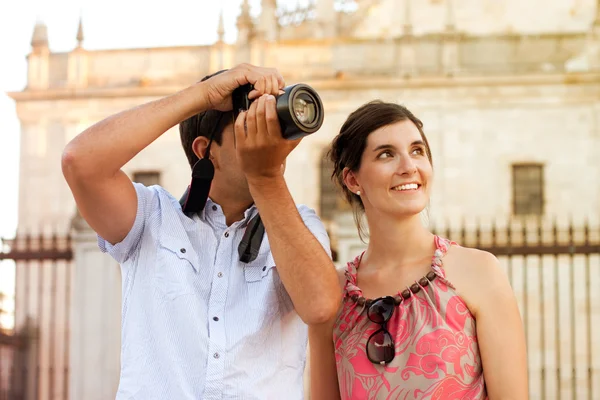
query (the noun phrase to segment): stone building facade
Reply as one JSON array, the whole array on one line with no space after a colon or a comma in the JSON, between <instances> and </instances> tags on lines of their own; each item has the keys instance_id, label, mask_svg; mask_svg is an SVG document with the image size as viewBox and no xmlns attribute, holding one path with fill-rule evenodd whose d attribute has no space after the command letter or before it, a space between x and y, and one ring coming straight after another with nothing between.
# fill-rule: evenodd
<instances>
[{"instance_id":1,"label":"stone building facade","mask_svg":"<svg viewBox=\"0 0 600 400\"><path fill-rule=\"evenodd\" d=\"M237 42L225 43L223 25L219 24L218 41L211 45L118 50L86 50L80 23L77 48L61 54L49 51L47 29L42 23L35 26L29 58L27 88L9 95L16 101L21 127L21 140L19 232L32 232L49 226L65 234L72 229L76 208L60 170L60 155L67 142L89 125L113 113L170 94L215 71L242 62L278 67L288 84L303 82L315 87L324 102L326 114L323 129L305 139L288 159L286 178L295 200L315 208L327 222L340 262L347 260L363 247L345 207L340 203L328 178L329 166L322 160L324 152L349 113L368 100L378 98L404 104L422 120L431 146L436 174L427 221L437 226L459 226L463 220L476 219L482 224L528 219L551 218L600 221L600 8L600 0L508 0L501 2L486 0L373 0L349 1L317 0L310 8L283 13L274 0L263 0L259 18L252 18L247 1L243 0L237 23ZM159 184L178 197L189 183L190 171L174 127L123 168L135 180ZM82 285L92 285L98 278L108 282L104 299L119 297L118 270L106 267L107 273L94 267L96 263L112 264L94 251L93 238L82 227L84 270L96 275L82 279ZM71 375L72 393L85 393L85 399L105 398L76 379L87 371L85 356L72 361L82 367ZM118 337L113 336L94 349L86 348L87 338L77 340L71 354L118 352ZM73 303L82 309L105 309L95 299L86 297L86 302ZM73 298L83 298L87 286L74 287ZM106 363L107 377L117 370L112 360ZM104 315L119 311L116 303ZM110 319L118 333L118 319ZM78 323L96 323L82 317Z\"/></svg>"}]
</instances>

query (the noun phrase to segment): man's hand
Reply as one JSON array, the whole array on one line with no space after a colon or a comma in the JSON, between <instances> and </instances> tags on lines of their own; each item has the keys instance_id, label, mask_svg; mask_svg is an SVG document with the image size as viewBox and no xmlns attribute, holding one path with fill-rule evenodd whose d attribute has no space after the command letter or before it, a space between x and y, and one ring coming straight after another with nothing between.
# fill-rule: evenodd
<instances>
[{"instance_id":1,"label":"man's hand","mask_svg":"<svg viewBox=\"0 0 600 400\"><path fill-rule=\"evenodd\" d=\"M319 325L334 318L340 306L342 295L334 265L329 254L329 242L325 228L314 212L308 212L301 216L286 184L282 167L288 155L299 143L301 139L289 140L282 137L276 107L276 99L271 95L263 95L253 102L248 111L239 114L235 124L236 151L240 165L246 176L249 190L263 222L279 276L294 305L294 309L307 325Z\"/></svg>"},{"instance_id":2,"label":"man's hand","mask_svg":"<svg viewBox=\"0 0 600 400\"><path fill-rule=\"evenodd\" d=\"M241 166L249 182L254 181L259 181L265 178L269 179L274 177L283 175L283 166L289 153L300 143L301 139L289 140L282 137L280 125L277 114L275 97L270 94L264 94L252 103L248 111L240 113L235 123L234 129L235 133L237 155Z\"/></svg>"},{"instance_id":3,"label":"man's hand","mask_svg":"<svg viewBox=\"0 0 600 400\"><path fill-rule=\"evenodd\" d=\"M232 110L232 104L231 95L234 90L240 86L250 83L254 86L254 90L250 91L249 98L254 99L263 94L267 94L278 95L285 85L284 79L276 69L259 67L247 64L242 64L220 74L216 75L201 83L205 86L206 101L210 108L222 111L228 111Z\"/></svg>"}]
</instances>

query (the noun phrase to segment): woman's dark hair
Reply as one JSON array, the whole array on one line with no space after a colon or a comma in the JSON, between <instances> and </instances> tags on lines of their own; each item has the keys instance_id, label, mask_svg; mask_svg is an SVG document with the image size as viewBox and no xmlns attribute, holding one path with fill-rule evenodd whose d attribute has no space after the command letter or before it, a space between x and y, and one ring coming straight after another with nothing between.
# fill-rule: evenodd
<instances>
[{"instance_id":1,"label":"woman's dark hair","mask_svg":"<svg viewBox=\"0 0 600 400\"><path fill-rule=\"evenodd\" d=\"M189 163L192 168L199 159L194 152L192 146L195 139L200 136L209 138L213 134L213 140L220 146L222 142L222 133L226 126L233 121L233 111L222 112L217 110L207 110L191 117L179 123L179 128L181 143ZM204 77L201 81L204 81L227 70L222 70Z\"/></svg>"},{"instance_id":2,"label":"woman's dark hair","mask_svg":"<svg viewBox=\"0 0 600 400\"><path fill-rule=\"evenodd\" d=\"M335 138L327 155L333 165L332 179L341 189L345 198L352 207L355 221L359 231L360 238L364 241L365 236L365 230L361 222L364 211L364 206L360 197L349 190L343 182L343 172L345 168L355 172L360 169L362 156L367 144L368 136L377 129L402 121L409 120L414 123L420 133L426 148L426 154L433 167L433 163L429 144L423 130L423 123L402 105L384 102L380 100L375 100L363 105L349 115L341 128L340 132Z\"/></svg>"}]
</instances>

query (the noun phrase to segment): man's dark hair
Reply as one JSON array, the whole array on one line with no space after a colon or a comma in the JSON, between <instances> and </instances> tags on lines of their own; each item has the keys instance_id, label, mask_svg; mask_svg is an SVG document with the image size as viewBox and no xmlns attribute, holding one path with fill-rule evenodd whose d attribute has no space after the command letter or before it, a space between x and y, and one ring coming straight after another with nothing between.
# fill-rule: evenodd
<instances>
[{"instance_id":1,"label":"man's dark hair","mask_svg":"<svg viewBox=\"0 0 600 400\"><path fill-rule=\"evenodd\" d=\"M207 110L191 117L179 123L180 140L191 168L199 160L194 152L192 146L195 139L200 136L209 138L213 135L213 140L220 146L222 142L222 134L225 127L232 122L233 112L231 111L224 112L216 110ZM222 70L204 77L201 81L204 81L227 70Z\"/></svg>"}]
</instances>

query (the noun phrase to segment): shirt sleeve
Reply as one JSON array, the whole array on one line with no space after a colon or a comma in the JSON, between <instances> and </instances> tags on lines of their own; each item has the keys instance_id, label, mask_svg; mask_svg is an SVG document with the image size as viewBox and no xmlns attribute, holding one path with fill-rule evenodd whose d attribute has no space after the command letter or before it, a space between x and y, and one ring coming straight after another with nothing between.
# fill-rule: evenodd
<instances>
[{"instance_id":1,"label":"shirt sleeve","mask_svg":"<svg viewBox=\"0 0 600 400\"><path fill-rule=\"evenodd\" d=\"M321 244L331 259L332 256L330 245L330 241L329 236L323 223L314 210L304 205L299 205L298 210L306 226L317 239Z\"/></svg>"},{"instance_id":2,"label":"shirt sleeve","mask_svg":"<svg viewBox=\"0 0 600 400\"><path fill-rule=\"evenodd\" d=\"M138 249L143 234L151 215L159 209L158 193L155 187L147 187L139 183L133 183L137 196L137 209L135 221L131 229L122 241L113 245L98 235L98 245L101 251L108 254L121 264L127 261Z\"/></svg>"}]
</instances>

